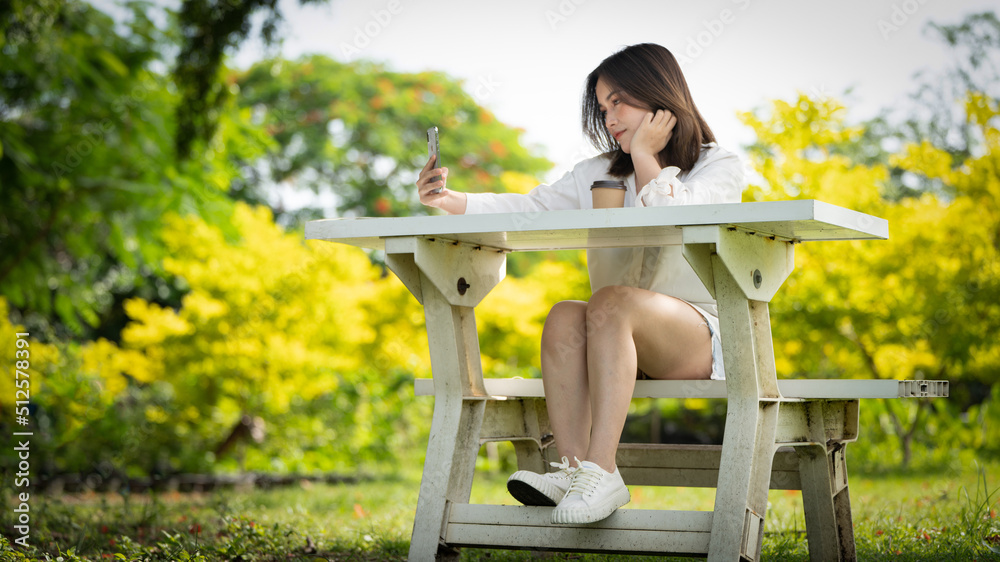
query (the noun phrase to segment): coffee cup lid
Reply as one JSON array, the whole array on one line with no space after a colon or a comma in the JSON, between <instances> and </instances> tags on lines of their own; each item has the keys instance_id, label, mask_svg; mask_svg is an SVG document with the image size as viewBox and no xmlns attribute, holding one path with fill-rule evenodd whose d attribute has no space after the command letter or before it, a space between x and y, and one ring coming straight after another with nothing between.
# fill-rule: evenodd
<instances>
[{"instance_id":1,"label":"coffee cup lid","mask_svg":"<svg viewBox=\"0 0 1000 562\"><path fill-rule=\"evenodd\" d=\"M619 189L626 190L625 182L620 180L597 180L592 183L591 189L598 188L606 188Z\"/></svg>"}]
</instances>

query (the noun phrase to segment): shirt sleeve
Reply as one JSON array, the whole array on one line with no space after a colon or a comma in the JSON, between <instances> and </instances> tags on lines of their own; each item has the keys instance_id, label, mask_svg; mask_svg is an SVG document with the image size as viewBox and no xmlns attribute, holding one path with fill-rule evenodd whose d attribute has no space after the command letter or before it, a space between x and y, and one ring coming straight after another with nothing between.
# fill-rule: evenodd
<instances>
[{"instance_id":1,"label":"shirt sleeve","mask_svg":"<svg viewBox=\"0 0 1000 562\"><path fill-rule=\"evenodd\" d=\"M501 213L580 209L581 207L578 183L581 175L579 165L551 184L541 184L527 194L511 193L467 193L467 203L466 214Z\"/></svg>"},{"instance_id":2,"label":"shirt sleeve","mask_svg":"<svg viewBox=\"0 0 1000 562\"><path fill-rule=\"evenodd\" d=\"M693 171L682 182L678 177L680 170L677 166L666 167L638 193L635 206L667 206L740 202L745 185L743 164L737 155L723 151L723 154L716 156L701 168Z\"/></svg>"}]
</instances>

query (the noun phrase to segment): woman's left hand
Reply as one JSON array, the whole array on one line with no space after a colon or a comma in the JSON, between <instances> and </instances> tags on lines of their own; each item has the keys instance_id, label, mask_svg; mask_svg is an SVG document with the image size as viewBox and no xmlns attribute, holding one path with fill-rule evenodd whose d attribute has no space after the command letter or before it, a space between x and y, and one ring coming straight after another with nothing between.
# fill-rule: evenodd
<instances>
[{"instance_id":1,"label":"woman's left hand","mask_svg":"<svg viewBox=\"0 0 1000 562\"><path fill-rule=\"evenodd\" d=\"M632 138L630 150L632 155L656 155L665 148L670 139L677 120L669 110L661 109L654 112L647 112Z\"/></svg>"}]
</instances>

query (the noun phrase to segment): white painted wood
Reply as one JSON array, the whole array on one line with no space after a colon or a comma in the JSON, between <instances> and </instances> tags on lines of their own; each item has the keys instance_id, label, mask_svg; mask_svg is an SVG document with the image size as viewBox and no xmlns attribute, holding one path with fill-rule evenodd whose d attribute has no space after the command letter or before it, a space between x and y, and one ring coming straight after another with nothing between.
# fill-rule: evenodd
<instances>
[{"instance_id":1,"label":"white painted wood","mask_svg":"<svg viewBox=\"0 0 1000 562\"><path fill-rule=\"evenodd\" d=\"M306 238L336 241L361 247L382 250L388 237L417 236L449 240L491 247L508 251L669 245L681 243L681 227L704 225L736 226L741 230L793 241L862 239L887 239L888 223L883 219L813 200L786 201L688 206L556 211L528 213L349 219L327 219L307 222L305 229Z\"/></svg>"},{"instance_id":2,"label":"white painted wood","mask_svg":"<svg viewBox=\"0 0 1000 562\"><path fill-rule=\"evenodd\" d=\"M421 238L415 241L414 262L424 276L432 282L451 304L469 307L474 307L505 277L506 254L494 249L457 243L448 243L440 240L434 241Z\"/></svg>"},{"instance_id":3,"label":"white painted wood","mask_svg":"<svg viewBox=\"0 0 1000 562\"><path fill-rule=\"evenodd\" d=\"M929 397L948 397L949 381L860 380L856 379L785 379L776 381L782 396L787 399L844 399L849 400L865 398L898 398L922 396ZM726 381L640 380L635 383L634 398L726 398ZM485 378L485 388L487 394L498 399L525 397L544 398L542 379ZM415 394L419 396L434 394L434 379L414 380ZM926 388L925 394L910 393L911 388Z\"/></svg>"},{"instance_id":4,"label":"white painted wood","mask_svg":"<svg viewBox=\"0 0 1000 562\"><path fill-rule=\"evenodd\" d=\"M853 442L858 438L858 423L859 409L857 400L817 400L811 401L781 403L774 439L776 443L787 445L801 445L812 443L825 446L828 441Z\"/></svg>"},{"instance_id":5,"label":"white painted wood","mask_svg":"<svg viewBox=\"0 0 1000 562\"><path fill-rule=\"evenodd\" d=\"M833 497L828 454L825 444L800 447L800 475L802 482L803 505L806 522L807 538L811 561L827 561L838 562L840 558L840 541Z\"/></svg>"},{"instance_id":6,"label":"white painted wood","mask_svg":"<svg viewBox=\"0 0 1000 562\"><path fill-rule=\"evenodd\" d=\"M802 200L760 203L456 216L311 221L306 227L306 238L329 240L386 251L389 266L425 306L434 382L417 382L418 393L434 393L435 407L410 550L410 560L456 558L452 546L471 545L578 550L708 554L712 560L757 559L766 511L766 492L778 473L791 485L793 470L774 465L778 437L800 445L857 436L857 400L862 397L947 396L947 381L776 381L766 304L792 268L792 243L817 240L884 239L889 235L887 221L821 202ZM502 277L506 251L678 245L718 300L728 381L637 381L635 396L724 397L729 400L725 444L708 463L718 476L715 513L618 511L601 524L573 528L549 526L546 508L506 511L478 510L467 505L480 438L519 437L518 461L538 465L550 451L542 442L547 422L539 413L542 402L523 400L497 407L508 396L542 396L541 381L483 382L473 308ZM853 554L845 464L842 449L833 453L824 506L832 499L841 551L848 560ZM698 466L669 469L670 462L652 461L661 451L647 451L635 454L634 477L653 479L653 470L675 470L674 478L691 482L713 478ZM712 455L674 450L678 464L704 462ZM494 434L480 432L486 409L500 416L489 420ZM700 517L697 530L683 530L678 526ZM820 489L821 474L809 480L812 491ZM806 470L819 474L819 465L806 460ZM458 290L460 276L468 287ZM787 453L776 458L787 464Z\"/></svg>"},{"instance_id":7,"label":"white painted wood","mask_svg":"<svg viewBox=\"0 0 1000 562\"><path fill-rule=\"evenodd\" d=\"M721 455L721 445L660 444L640 444L626 443L620 445L616 458L616 463L627 485L642 485L716 488L717 487ZM796 490L800 489L798 457L793 447L782 447L774 456L768 489L783 489Z\"/></svg>"},{"instance_id":8,"label":"white painted wood","mask_svg":"<svg viewBox=\"0 0 1000 562\"><path fill-rule=\"evenodd\" d=\"M713 295L715 286L714 268L711 256L717 255L747 298L767 302L771 300L794 267L794 246L783 239L754 233L734 227L710 226L684 227L682 239L684 245L683 252L685 257Z\"/></svg>"},{"instance_id":9,"label":"white painted wood","mask_svg":"<svg viewBox=\"0 0 1000 562\"><path fill-rule=\"evenodd\" d=\"M482 400L464 400L464 396L485 394L483 383L477 332L472 308L452 305L427 277L421 273L420 285L422 292L432 369L436 376L434 409L409 553L410 560L458 559L455 551L438 549L444 530L447 502L469 502L479 442L479 435L486 402Z\"/></svg>"},{"instance_id":10,"label":"white painted wood","mask_svg":"<svg viewBox=\"0 0 1000 562\"><path fill-rule=\"evenodd\" d=\"M544 449L553 442L545 401L537 398L488 401L480 434L480 441L484 443L498 441L511 442L515 449L518 469L542 473L546 472L549 467L544 457Z\"/></svg>"},{"instance_id":11,"label":"white painted wood","mask_svg":"<svg viewBox=\"0 0 1000 562\"><path fill-rule=\"evenodd\" d=\"M706 532L710 530L713 513L709 511L672 511L632 509L627 507L617 511L606 519L595 523L574 525L578 527L593 529L601 528L614 529L655 530L672 530ZM506 506L479 504L452 504L449 519L450 523L489 524L516 524L531 526L553 527L550 522L552 507Z\"/></svg>"},{"instance_id":12,"label":"white painted wood","mask_svg":"<svg viewBox=\"0 0 1000 562\"><path fill-rule=\"evenodd\" d=\"M723 265L721 256L714 254L712 260L722 342L743 342L743 345L723 345L728 401L726 425L720 467L744 467L740 470L722 470L719 476L709 554L709 560L738 560L742 555L754 560L759 559L760 544L755 538L748 540L749 525L748 512L762 518L766 516L767 492L775 446L775 428L778 416L778 402L762 402L761 398L780 398L775 373L766 302L750 301L730 272L740 270L739 261ZM787 271L765 271L764 275L787 276ZM748 256L754 264L758 256ZM769 264L780 263L773 260L763 260ZM774 251L785 251L779 247L773 247Z\"/></svg>"},{"instance_id":13,"label":"white painted wood","mask_svg":"<svg viewBox=\"0 0 1000 562\"><path fill-rule=\"evenodd\" d=\"M445 538L446 544L464 547L546 550L580 552L610 552L620 554L703 555L707 550L710 534L706 532L649 531L551 527L497 526L455 524L449 526Z\"/></svg>"},{"instance_id":14,"label":"white painted wood","mask_svg":"<svg viewBox=\"0 0 1000 562\"><path fill-rule=\"evenodd\" d=\"M552 526L549 522L551 507L504 506L453 504L451 508L445 539L449 545L584 551L609 551L625 553L696 554L703 555L707 552L713 513L701 511L673 511L620 509L604 520L593 524Z\"/></svg>"},{"instance_id":15,"label":"white painted wood","mask_svg":"<svg viewBox=\"0 0 1000 562\"><path fill-rule=\"evenodd\" d=\"M412 253L407 254L399 253L387 253L385 258L386 264L407 288L419 303L423 304L421 287L420 282L421 278L419 269L416 264Z\"/></svg>"}]
</instances>

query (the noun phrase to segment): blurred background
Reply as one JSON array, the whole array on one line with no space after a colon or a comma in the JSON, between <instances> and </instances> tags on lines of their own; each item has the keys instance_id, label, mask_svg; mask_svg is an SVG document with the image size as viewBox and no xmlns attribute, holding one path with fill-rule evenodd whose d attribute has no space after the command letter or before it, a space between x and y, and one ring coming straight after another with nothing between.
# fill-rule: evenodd
<instances>
[{"instance_id":1,"label":"blurred background","mask_svg":"<svg viewBox=\"0 0 1000 562\"><path fill-rule=\"evenodd\" d=\"M594 153L580 135L580 101L584 77L605 57L629 43L660 42L680 59L695 100L723 146L743 156L750 181L743 201L813 198L889 219L888 242L835 242L797 247L796 270L771 306L779 377L935 379L951 380L950 400L865 402L861 410L867 438L851 447L852 471L953 470L1000 456L1000 209L1000 24L989 2L759 2L755 0L626 3L574 0L515 2L196 0L146 2L12 1L0 3L0 350L13 362L16 333L30 333L32 461L41 486L72 480L95 488L165 481L178 474L354 474L378 472L422 460L432 401L413 397L412 380L431 376L421 307L373 253L303 239L303 222L320 217L427 215L412 186L426 158L425 129L438 126L452 190L525 192ZM584 254L579 252L512 254L506 279L477 310L486 375L539 377L538 345L545 314L557 300L590 297ZM687 400L636 403L627 438L719 442L725 403ZM0 435L15 432L13 376L0 377ZM513 455L492 451L483 464L510 469ZM14 456L0 456L4 483L16 469Z\"/></svg>"}]
</instances>

